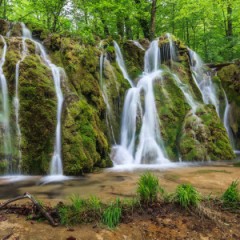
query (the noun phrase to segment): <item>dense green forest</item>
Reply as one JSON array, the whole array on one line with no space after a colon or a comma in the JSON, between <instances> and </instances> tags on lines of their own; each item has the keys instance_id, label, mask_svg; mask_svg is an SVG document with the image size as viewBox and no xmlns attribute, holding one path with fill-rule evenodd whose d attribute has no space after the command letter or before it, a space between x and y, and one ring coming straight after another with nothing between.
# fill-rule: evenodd
<instances>
[{"instance_id":1,"label":"dense green forest","mask_svg":"<svg viewBox=\"0 0 240 240\"><path fill-rule=\"evenodd\" d=\"M93 42L99 38L104 38L111 36L116 39L120 38L132 39L147 38L151 39L165 32L169 32L181 39L190 47L199 52L206 62L218 62L231 60L240 57L240 46L239 42L240 28L240 0L89 0L0 0L0 18L7 19L13 21L22 21L27 24L54 32L79 36L86 42Z\"/></svg>"}]
</instances>

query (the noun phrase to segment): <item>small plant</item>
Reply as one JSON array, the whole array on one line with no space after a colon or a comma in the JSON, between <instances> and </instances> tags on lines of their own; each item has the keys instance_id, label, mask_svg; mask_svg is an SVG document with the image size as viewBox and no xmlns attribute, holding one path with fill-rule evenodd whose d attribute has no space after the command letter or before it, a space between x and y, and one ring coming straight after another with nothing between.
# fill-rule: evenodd
<instances>
[{"instance_id":1,"label":"small plant","mask_svg":"<svg viewBox=\"0 0 240 240\"><path fill-rule=\"evenodd\" d=\"M179 203L182 207L186 208L190 206L197 206L200 201L200 196L198 192L192 185L188 184L182 184L178 186L175 195L175 201Z\"/></svg>"},{"instance_id":2,"label":"small plant","mask_svg":"<svg viewBox=\"0 0 240 240\"><path fill-rule=\"evenodd\" d=\"M138 182L138 184L137 193L138 193L140 197L140 201L147 203L151 202L156 201L158 197L158 193L160 189L159 184L158 178L156 176L149 172L147 172L141 176Z\"/></svg>"},{"instance_id":3,"label":"small plant","mask_svg":"<svg viewBox=\"0 0 240 240\"><path fill-rule=\"evenodd\" d=\"M62 225L68 225L69 223L69 208L66 206L61 206L58 210L60 218L60 221Z\"/></svg>"},{"instance_id":4,"label":"small plant","mask_svg":"<svg viewBox=\"0 0 240 240\"><path fill-rule=\"evenodd\" d=\"M110 228L114 228L115 227L119 224L122 213L121 204L119 199L117 199L115 203L111 203L104 211L102 217L102 222Z\"/></svg>"},{"instance_id":5,"label":"small plant","mask_svg":"<svg viewBox=\"0 0 240 240\"><path fill-rule=\"evenodd\" d=\"M83 207L85 203L85 200L81 199L78 195L73 194L70 198L70 199L72 203L72 207L75 211L80 212Z\"/></svg>"},{"instance_id":6,"label":"small plant","mask_svg":"<svg viewBox=\"0 0 240 240\"><path fill-rule=\"evenodd\" d=\"M94 196L90 196L90 197L87 201L87 202L89 209L94 210L92 211L97 211L101 210L101 201L98 197Z\"/></svg>"},{"instance_id":7,"label":"small plant","mask_svg":"<svg viewBox=\"0 0 240 240\"><path fill-rule=\"evenodd\" d=\"M235 182L234 180L223 194L221 198L222 199L224 204L230 206L235 206L239 201L240 203L240 191L238 189L239 182L237 179Z\"/></svg>"}]
</instances>

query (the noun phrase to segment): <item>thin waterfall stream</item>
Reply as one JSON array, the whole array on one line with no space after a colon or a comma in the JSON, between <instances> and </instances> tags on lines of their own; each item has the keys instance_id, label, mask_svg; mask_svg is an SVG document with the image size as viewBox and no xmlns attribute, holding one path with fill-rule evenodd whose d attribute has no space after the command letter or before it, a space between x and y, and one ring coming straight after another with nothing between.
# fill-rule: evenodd
<instances>
[{"instance_id":1,"label":"thin waterfall stream","mask_svg":"<svg viewBox=\"0 0 240 240\"><path fill-rule=\"evenodd\" d=\"M50 175L54 176L55 175L62 176L63 174L63 170L61 152L61 122L62 108L64 97L63 99L63 94L61 88L61 78L63 69L53 64L49 58L42 44L32 39L31 32L26 27L23 23L22 26L23 36L27 38L25 39L30 39L35 44L36 48L40 53L40 55L44 63L51 69L52 75L54 82L57 98L57 124L55 134L55 140L54 151L51 162L50 167Z\"/></svg>"},{"instance_id":2,"label":"thin waterfall stream","mask_svg":"<svg viewBox=\"0 0 240 240\"><path fill-rule=\"evenodd\" d=\"M3 36L1 34L1 40L3 43L3 48L1 57L0 62L0 85L2 98L1 99L1 104L0 121L3 137L2 135L3 143L3 149L5 161L7 161L8 165L8 173L12 173L13 169L12 162L12 155L11 157L12 151L12 147L11 136L9 118L9 103L8 90L7 81L3 71L3 67L5 63L7 48L7 44Z\"/></svg>"}]
</instances>

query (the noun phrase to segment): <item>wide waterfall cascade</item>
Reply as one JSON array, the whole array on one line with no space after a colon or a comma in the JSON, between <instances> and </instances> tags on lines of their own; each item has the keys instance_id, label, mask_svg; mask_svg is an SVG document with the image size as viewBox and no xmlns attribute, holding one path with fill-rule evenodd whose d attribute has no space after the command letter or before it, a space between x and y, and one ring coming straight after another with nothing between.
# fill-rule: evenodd
<instances>
[{"instance_id":1,"label":"wide waterfall cascade","mask_svg":"<svg viewBox=\"0 0 240 240\"><path fill-rule=\"evenodd\" d=\"M116 144L116 141L114 132L112 124L112 109L110 103L109 105L109 101L107 93L106 85L104 79L103 73L104 69L104 67L107 61L108 61L107 58L102 50L99 63L100 69L100 86L102 94L103 99L106 106L106 123L108 127L109 130L110 128L110 133L113 143ZM100 50L102 47L102 42L100 42Z\"/></svg>"},{"instance_id":2,"label":"wide waterfall cascade","mask_svg":"<svg viewBox=\"0 0 240 240\"><path fill-rule=\"evenodd\" d=\"M162 80L162 70L160 70L160 50L158 46L158 40L154 40L150 45L149 49L145 52L144 63L144 73L140 78L136 87L128 89L125 99L122 117L121 132L121 137L120 144L113 147L112 152L112 159L115 166L120 165L129 165L152 164L168 164L169 160L167 158L160 130L160 120L157 111L155 100L153 84L155 80ZM141 131L138 134L137 131Z\"/></svg>"},{"instance_id":3,"label":"wide waterfall cascade","mask_svg":"<svg viewBox=\"0 0 240 240\"><path fill-rule=\"evenodd\" d=\"M7 44L3 36L0 36L3 43L2 56L1 54L0 65L0 85L2 98L1 99L1 105L0 120L1 128L2 128L4 151L5 158L8 162L9 173L10 172L12 172L12 167L10 155L12 152L11 133L10 133L9 112L9 107L8 88L6 78L3 71L3 68L5 61L7 49Z\"/></svg>"},{"instance_id":4,"label":"wide waterfall cascade","mask_svg":"<svg viewBox=\"0 0 240 240\"><path fill-rule=\"evenodd\" d=\"M116 60L120 69L121 69L122 73L124 77L129 83L132 88L134 85L131 79L128 74L125 64L120 48L116 41L113 41L116 55Z\"/></svg>"},{"instance_id":5,"label":"wide waterfall cascade","mask_svg":"<svg viewBox=\"0 0 240 240\"><path fill-rule=\"evenodd\" d=\"M188 49L190 57L191 69L193 78L202 95L203 101L206 104L213 104L215 107L218 116L220 116L219 111L219 101L214 84L212 81L211 75L207 72L201 59L198 55L197 53L190 49Z\"/></svg>"},{"instance_id":6,"label":"wide waterfall cascade","mask_svg":"<svg viewBox=\"0 0 240 240\"><path fill-rule=\"evenodd\" d=\"M30 39L35 45L36 46L36 50L39 51L41 57L43 61L51 70L54 82L56 94L57 96L57 124L55 134L55 138L54 153L51 161L50 168L50 174L53 175L57 175L61 176L63 174L63 170L61 154L61 120L62 110L63 100L64 102L63 94L61 88L61 78L63 69L53 64L49 58L42 44L32 39L32 35L29 29L28 30L24 24L22 24L22 29L23 35L26 39Z\"/></svg>"}]
</instances>

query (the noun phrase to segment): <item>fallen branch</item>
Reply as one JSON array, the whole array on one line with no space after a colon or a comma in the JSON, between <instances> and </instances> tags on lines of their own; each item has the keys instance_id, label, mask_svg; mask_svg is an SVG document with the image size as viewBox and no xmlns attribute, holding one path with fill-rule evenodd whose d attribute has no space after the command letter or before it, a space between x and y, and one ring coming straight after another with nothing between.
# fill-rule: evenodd
<instances>
[{"instance_id":1,"label":"fallen branch","mask_svg":"<svg viewBox=\"0 0 240 240\"><path fill-rule=\"evenodd\" d=\"M58 226L58 222L57 224L50 215L37 201L32 195L28 193L24 193L24 195L23 196L19 196L9 200L5 202L1 205L0 206L0 210L4 209L7 205L13 202L24 199L30 199L34 205L40 212L49 222L53 227Z\"/></svg>"}]
</instances>

